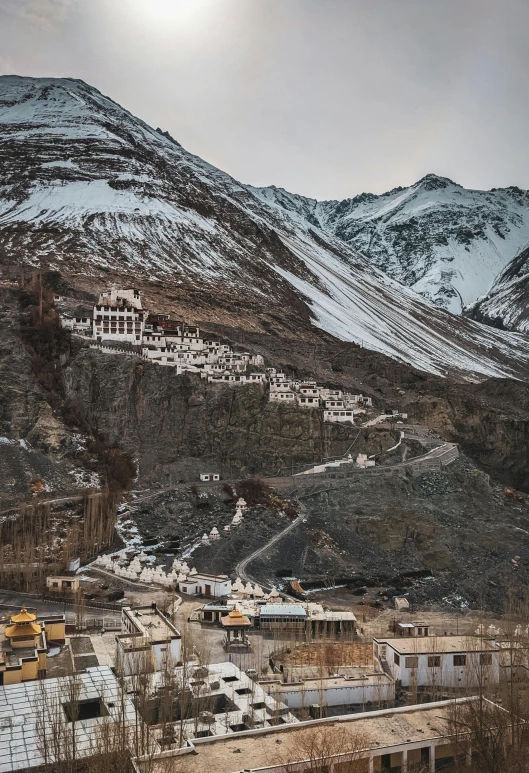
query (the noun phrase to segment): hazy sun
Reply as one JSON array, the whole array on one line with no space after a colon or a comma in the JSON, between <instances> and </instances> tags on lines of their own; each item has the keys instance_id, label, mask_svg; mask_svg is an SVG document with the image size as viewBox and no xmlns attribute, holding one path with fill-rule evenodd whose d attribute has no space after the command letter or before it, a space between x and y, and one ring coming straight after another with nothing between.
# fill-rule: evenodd
<instances>
[{"instance_id":1,"label":"hazy sun","mask_svg":"<svg viewBox=\"0 0 529 773\"><path fill-rule=\"evenodd\" d=\"M135 9L139 17L146 23L151 24L162 25L166 24L170 25L177 24L188 26L199 22L208 15L208 10L211 10L211 3L207 0L134 0Z\"/></svg>"}]
</instances>

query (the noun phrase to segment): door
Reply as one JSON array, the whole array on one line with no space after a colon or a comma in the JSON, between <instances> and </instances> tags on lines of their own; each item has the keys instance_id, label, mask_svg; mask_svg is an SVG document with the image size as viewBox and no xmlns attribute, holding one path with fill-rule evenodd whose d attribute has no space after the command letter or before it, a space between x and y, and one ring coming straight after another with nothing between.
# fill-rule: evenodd
<instances>
[{"instance_id":1,"label":"door","mask_svg":"<svg viewBox=\"0 0 529 773\"><path fill-rule=\"evenodd\" d=\"M211 585L206 584L205 587L205 595L210 596L211 594Z\"/></svg>"}]
</instances>

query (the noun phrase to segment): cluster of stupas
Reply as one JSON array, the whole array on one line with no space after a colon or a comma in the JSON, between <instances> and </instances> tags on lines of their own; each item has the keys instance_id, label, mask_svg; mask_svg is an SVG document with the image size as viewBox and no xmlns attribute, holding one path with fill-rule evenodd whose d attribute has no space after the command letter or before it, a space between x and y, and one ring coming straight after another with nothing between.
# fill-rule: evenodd
<instances>
[{"instance_id":1,"label":"cluster of stupas","mask_svg":"<svg viewBox=\"0 0 529 773\"><path fill-rule=\"evenodd\" d=\"M239 577L238 577L234 583L232 584L231 591L232 596L243 599L263 599L270 603L280 603L281 599L279 592L274 586L267 595L258 584L253 585L248 581L245 585Z\"/></svg>"},{"instance_id":2,"label":"cluster of stupas","mask_svg":"<svg viewBox=\"0 0 529 773\"><path fill-rule=\"evenodd\" d=\"M226 535L230 533L231 529L240 525L244 518L244 514L248 508L246 501L241 496L236 503L236 511L230 524L223 527L223 530ZM209 534L205 533L202 536L201 541L202 545L208 545L212 542L219 540L221 535L216 526L214 526L211 530Z\"/></svg>"},{"instance_id":3,"label":"cluster of stupas","mask_svg":"<svg viewBox=\"0 0 529 773\"><path fill-rule=\"evenodd\" d=\"M241 496L236 503L236 512L232 520L231 526L237 527L241 524L244 518L244 514L246 513L247 509L247 503Z\"/></svg>"},{"instance_id":4,"label":"cluster of stupas","mask_svg":"<svg viewBox=\"0 0 529 773\"><path fill-rule=\"evenodd\" d=\"M205 545L210 543L211 541L215 541L220 539L220 534L216 526L211 529L210 534L204 533L201 539L201 543Z\"/></svg>"},{"instance_id":5,"label":"cluster of stupas","mask_svg":"<svg viewBox=\"0 0 529 773\"><path fill-rule=\"evenodd\" d=\"M107 571L112 572L117 576L131 581L152 584L159 584L167 587L186 581L188 577L198 574L196 568L190 569L186 562L175 558L171 569L167 574L162 566L157 566L146 564L151 559L142 552L133 558L128 566L123 566L110 555L102 555L97 558L94 563Z\"/></svg>"}]
</instances>

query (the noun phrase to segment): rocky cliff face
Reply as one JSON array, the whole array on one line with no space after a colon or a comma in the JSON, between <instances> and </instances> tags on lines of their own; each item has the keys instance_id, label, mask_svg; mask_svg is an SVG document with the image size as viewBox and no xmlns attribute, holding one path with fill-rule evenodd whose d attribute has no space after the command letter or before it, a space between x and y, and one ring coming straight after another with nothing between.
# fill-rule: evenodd
<instances>
[{"instance_id":1,"label":"rocky cliff face","mask_svg":"<svg viewBox=\"0 0 529 773\"><path fill-rule=\"evenodd\" d=\"M29 355L25 348L20 331L20 312L17 294L11 290L0 287L0 508L31 497L34 483L40 482L44 491L67 491L75 487L82 477L82 472L67 457L75 448L75 439L52 409L43 390L35 380Z\"/></svg>"},{"instance_id":2,"label":"rocky cliff face","mask_svg":"<svg viewBox=\"0 0 529 773\"><path fill-rule=\"evenodd\" d=\"M91 424L111 442L118 444L138 459L139 485L168 484L198 481L199 472L219 472L225 479L253 476L272 476L296 472L323 458L343 454L358 434L358 429L348 425L323 424L321 411L299 409L269 402L267 394L259 387L235 388L209 385L196 376L176 375L172 369L127 358L84 349L74 358L65 372L68 395L80 402ZM381 431L355 444L355 451L379 452L393 445L396 434Z\"/></svg>"}]
</instances>

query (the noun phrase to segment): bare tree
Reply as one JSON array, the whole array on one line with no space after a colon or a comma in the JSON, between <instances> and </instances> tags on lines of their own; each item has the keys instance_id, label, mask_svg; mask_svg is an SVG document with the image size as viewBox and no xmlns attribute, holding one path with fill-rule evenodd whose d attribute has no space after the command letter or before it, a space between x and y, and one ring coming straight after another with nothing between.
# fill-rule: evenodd
<instances>
[{"instance_id":1,"label":"bare tree","mask_svg":"<svg viewBox=\"0 0 529 773\"><path fill-rule=\"evenodd\" d=\"M304 773L330 773L334 765L339 766L340 773L359 773L365 769L365 756L364 752L369 745L365 737L348 729L339 728L330 724L319 724L312 727L301 728L289 734L288 745L286 751L280 753L276 764L281 766L281 773L293 773L300 770L300 765L302 761Z\"/></svg>"}]
</instances>

